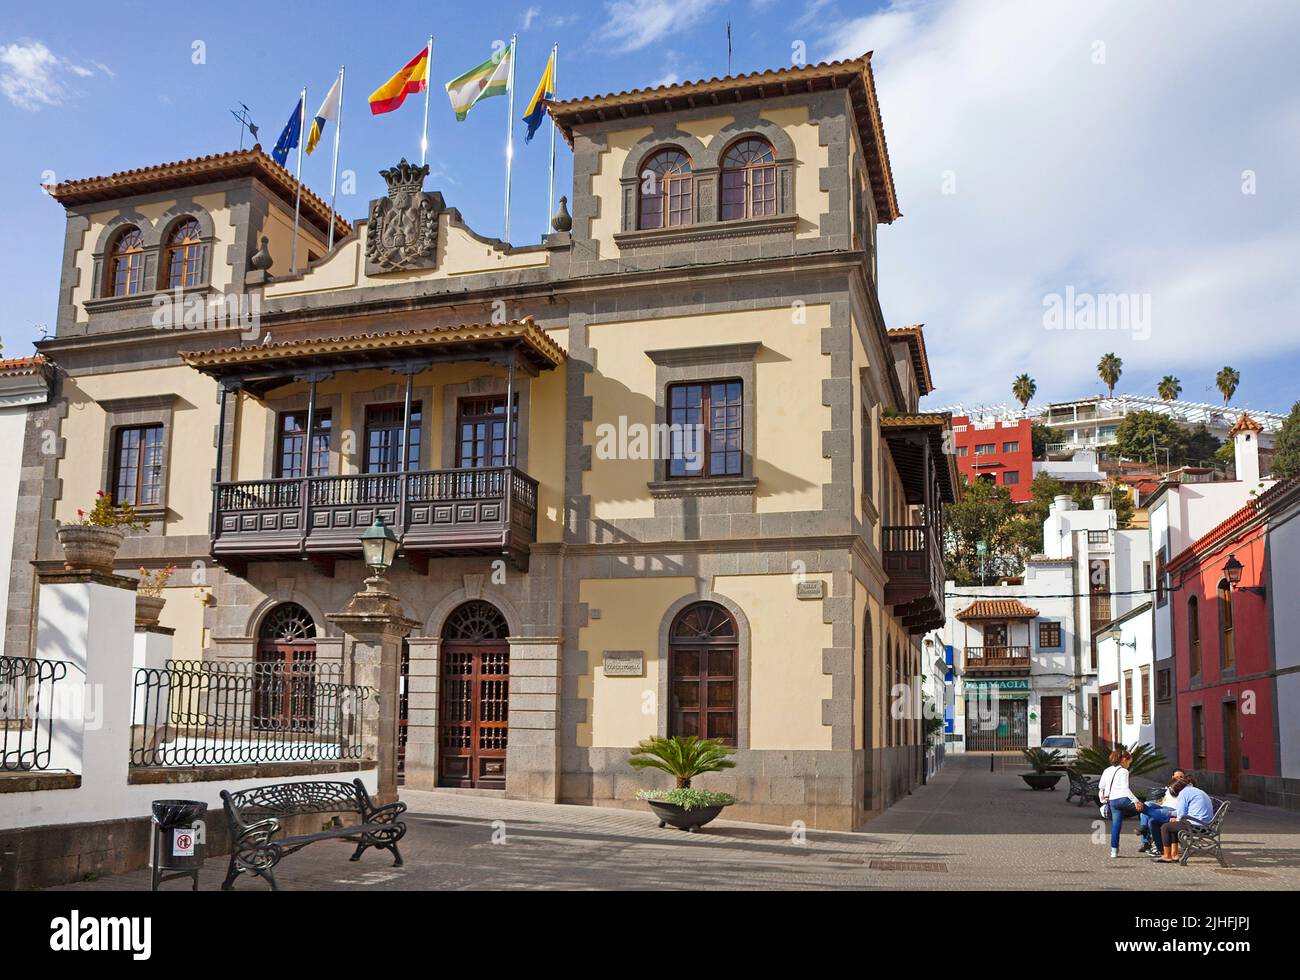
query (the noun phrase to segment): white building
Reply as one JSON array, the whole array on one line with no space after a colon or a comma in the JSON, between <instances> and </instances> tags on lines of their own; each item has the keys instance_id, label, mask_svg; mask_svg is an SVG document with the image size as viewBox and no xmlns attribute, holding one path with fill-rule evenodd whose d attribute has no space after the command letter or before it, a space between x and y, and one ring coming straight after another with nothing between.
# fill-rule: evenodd
<instances>
[{"instance_id":1,"label":"white building","mask_svg":"<svg viewBox=\"0 0 1300 980\"><path fill-rule=\"evenodd\" d=\"M35 514L19 515L17 511L20 481L23 476L23 452L29 408L47 403L50 386L50 367L42 356L0 360L0 638L3 638L8 620L9 598L13 591L11 578L15 575L33 577L29 560L34 557L34 541L19 540L20 553L15 561L15 538L20 523L29 530L35 527ZM21 629L30 623L30 616L16 616ZM5 652L0 641L0 654Z\"/></svg>"},{"instance_id":2,"label":"white building","mask_svg":"<svg viewBox=\"0 0 1300 980\"><path fill-rule=\"evenodd\" d=\"M1094 449L1079 449L1069 453L1055 453L1056 458L1033 462L1033 474L1036 478L1042 472L1064 483L1103 484L1109 478L1099 469L1098 452Z\"/></svg>"},{"instance_id":3,"label":"white building","mask_svg":"<svg viewBox=\"0 0 1300 980\"><path fill-rule=\"evenodd\" d=\"M1129 746L1141 743L1155 744L1153 667L1154 655L1152 602L1148 601L1116 619L1094 636L1098 667L1098 687L1101 697L1099 727L1106 741L1117 741ZM1169 743L1161 746L1169 756L1176 754L1176 745Z\"/></svg>"},{"instance_id":4,"label":"white building","mask_svg":"<svg viewBox=\"0 0 1300 980\"><path fill-rule=\"evenodd\" d=\"M1167 416L1184 427L1191 428L1203 423L1211 434L1222 440L1227 440L1241 409L1219 405L1178 400L1165 401L1155 396L1119 395L1111 397L1099 396L1049 404L1041 416L1041 421L1062 433L1065 441L1048 446L1050 452L1072 449L1105 447L1115 444L1118 426L1128 415L1137 412L1153 412ZM1271 448L1273 435L1279 431L1286 417L1277 413L1260 411L1250 413L1262 427L1261 439L1264 448Z\"/></svg>"}]
</instances>

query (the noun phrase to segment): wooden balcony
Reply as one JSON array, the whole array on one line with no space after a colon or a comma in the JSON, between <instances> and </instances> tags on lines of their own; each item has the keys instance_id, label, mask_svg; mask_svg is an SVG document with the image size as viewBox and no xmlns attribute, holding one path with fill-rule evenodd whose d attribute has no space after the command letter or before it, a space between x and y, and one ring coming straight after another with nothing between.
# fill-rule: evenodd
<instances>
[{"instance_id":1,"label":"wooden balcony","mask_svg":"<svg viewBox=\"0 0 1300 980\"><path fill-rule=\"evenodd\" d=\"M425 572L429 558L448 556L501 556L526 571L530 546L537 538L537 482L514 467L483 468L283 479L219 483L214 488L215 519L212 555L226 565L238 569L254 560L311 559L331 571L334 558L360 559L360 535L380 515L398 536L402 554Z\"/></svg>"},{"instance_id":2,"label":"wooden balcony","mask_svg":"<svg viewBox=\"0 0 1300 980\"><path fill-rule=\"evenodd\" d=\"M934 527L925 525L887 525L882 528L882 547L884 567L889 579L885 590L885 602L893 607L911 633L916 634L941 626L945 620L944 601L944 571L937 531Z\"/></svg>"},{"instance_id":3,"label":"wooden balcony","mask_svg":"<svg viewBox=\"0 0 1300 980\"><path fill-rule=\"evenodd\" d=\"M999 646L967 647L964 656L964 669L968 672L986 670L1021 670L1028 671L1030 667L1030 648L1026 646L998 645Z\"/></svg>"}]
</instances>

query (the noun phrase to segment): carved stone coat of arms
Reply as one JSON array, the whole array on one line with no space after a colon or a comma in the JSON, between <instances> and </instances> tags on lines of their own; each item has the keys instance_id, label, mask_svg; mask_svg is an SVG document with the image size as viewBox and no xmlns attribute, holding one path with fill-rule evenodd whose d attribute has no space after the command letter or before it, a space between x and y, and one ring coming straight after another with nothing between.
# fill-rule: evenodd
<instances>
[{"instance_id":1,"label":"carved stone coat of arms","mask_svg":"<svg viewBox=\"0 0 1300 980\"><path fill-rule=\"evenodd\" d=\"M446 207L441 193L423 191L423 182L430 169L427 165L415 167L403 159L396 167L380 171L388 185L388 197L371 201L366 241L366 274L375 274L404 270L433 268L436 264L438 216Z\"/></svg>"}]
</instances>

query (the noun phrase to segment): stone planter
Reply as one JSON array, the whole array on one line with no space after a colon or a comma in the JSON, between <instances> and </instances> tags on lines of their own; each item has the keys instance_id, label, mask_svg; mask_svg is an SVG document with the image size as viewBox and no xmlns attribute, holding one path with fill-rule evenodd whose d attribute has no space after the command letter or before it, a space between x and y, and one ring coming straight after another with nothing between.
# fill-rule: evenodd
<instances>
[{"instance_id":1,"label":"stone planter","mask_svg":"<svg viewBox=\"0 0 1300 980\"><path fill-rule=\"evenodd\" d=\"M658 818L660 828L670 826L690 832L695 832L697 828L710 822L721 813L723 806L699 807L688 810L678 805L647 799L648 804Z\"/></svg>"},{"instance_id":2,"label":"stone planter","mask_svg":"<svg viewBox=\"0 0 1300 980\"><path fill-rule=\"evenodd\" d=\"M59 525L56 535L64 550L66 571L94 571L112 573L114 560L123 540L124 532L119 528L84 525Z\"/></svg>"},{"instance_id":3,"label":"stone planter","mask_svg":"<svg viewBox=\"0 0 1300 980\"><path fill-rule=\"evenodd\" d=\"M161 612L165 605L166 599L160 596L156 597L136 594L136 603L135 622L137 627L146 626L157 626Z\"/></svg>"},{"instance_id":4,"label":"stone planter","mask_svg":"<svg viewBox=\"0 0 1300 980\"><path fill-rule=\"evenodd\" d=\"M1053 790L1064 774L1060 772L1032 772L1021 774L1021 778L1035 791L1044 790Z\"/></svg>"}]
</instances>

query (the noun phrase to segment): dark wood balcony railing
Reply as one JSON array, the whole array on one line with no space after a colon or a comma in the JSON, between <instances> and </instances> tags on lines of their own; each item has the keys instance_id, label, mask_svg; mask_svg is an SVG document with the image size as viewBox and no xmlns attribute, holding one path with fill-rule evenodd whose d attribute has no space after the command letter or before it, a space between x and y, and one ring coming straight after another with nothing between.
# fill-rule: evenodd
<instances>
[{"instance_id":1,"label":"dark wood balcony railing","mask_svg":"<svg viewBox=\"0 0 1300 980\"><path fill-rule=\"evenodd\" d=\"M1029 646L1005 645L969 647L965 650L965 670L1019 668L1029 669L1030 664L1030 650Z\"/></svg>"},{"instance_id":2,"label":"dark wood balcony railing","mask_svg":"<svg viewBox=\"0 0 1300 980\"><path fill-rule=\"evenodd\" d=\"M937 530L932 525L887 525L882 528L882 548L884 568L888 576L886 588L886 602L896 607L911 630L918 632L943 624L944 618L944 572Z\"/></svg>"},{"instance_id":3,"label":"dark wood balcony railing","mask_svg":"<svg viewBox=\"0 0 1300 980\"><path fill-rule=\"evenodd\" d=\"M424 558L442 555L504 555L520 567L526 567L528 548L537 538L537 481L513 467L484 468L260 480L216 484L215 491L216 522L212 551L216 558L235 560L278 559L289 557L360 557L360 534L379 516L396 531L405 554Z\"/></svg>"}]
</instances>

